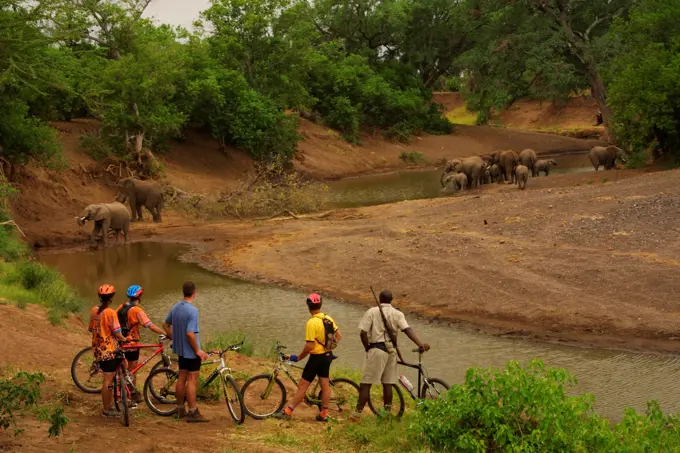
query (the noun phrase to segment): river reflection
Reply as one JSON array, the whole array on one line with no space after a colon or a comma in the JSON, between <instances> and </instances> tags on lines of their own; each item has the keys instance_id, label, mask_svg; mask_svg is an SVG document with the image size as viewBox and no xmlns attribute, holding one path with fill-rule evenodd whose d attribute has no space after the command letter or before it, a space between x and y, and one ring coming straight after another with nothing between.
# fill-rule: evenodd
<instances>
[{"instance_id":1,"label":"river reflection","mask_svg":"<svg viewBox=\"0 0 680 453\"><path fill-rule=\"evenodd\" d=\"M304 324L308 316L305 303L305 294L272 286L259 285L232 279L211 273L195 265L180 262L176 259L185 248L179 245L155 243L137 243L94 252L46 254L41 256L42 261L59 269L92 305L97 304L96 287L105 282L117 286L117 302L123 302L126 288L132 284L141 284L145 290L143 304L153 321L160 323L171 306L181 298L181 285L186 280L194 280L198 289L196 304L200 311L201 334L204 339L222 332L241 331L250 337L261 350L269 348L275 340L279 340L295 351L303 346ZM537 357L550 366L566 368L580 379L574 391L594 393L597 398L597 411L613 419L619 419L624 408L630 406L642 412L648 399L657 399L665 412L676 413L680 411L680 395L674 390L680 377L680 360L674 356L632 353L558 346L515 339L502 339L417 319L407 314L407 318L421 337L431 344L433 350L424 357L430 373L451 383L461 383L469 366L502 367L509 360L527 361ZM346 337L338 348L339 365L360 368L364 353L358 337L357 324L365 309L359 306L325 299L324 309L335 318ZM405 356L415 358L409 351Z\"/></svg>"}]
</instances>

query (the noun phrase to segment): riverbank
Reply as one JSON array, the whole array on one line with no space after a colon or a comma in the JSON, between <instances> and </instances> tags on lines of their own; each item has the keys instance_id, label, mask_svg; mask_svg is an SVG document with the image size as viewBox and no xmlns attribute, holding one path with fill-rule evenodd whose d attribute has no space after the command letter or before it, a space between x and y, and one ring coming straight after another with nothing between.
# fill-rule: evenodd
<instances>
[{"instance_id":1,"label":"riverbank","mask_svg":"<svg viewBox=\"0 0 680 453\"><path fill-rule=\"evenodd\" d=\"M679 309L668 296L679 289L674 276L680 261L675 225L680 196L678 171L651 173L629 170L620 170L603 173L558 175L529 181L531 189L522 192L511 186L495 185L462 196L404 202L366 208L342 210L299 218L254 222L194 222L191 226L179 217L161 225L139 224L141 240L173 241L198 245L198 251L189 258L217 272L249 280L322 291L335 297L367 305L374 304L367 286L392 287L401 307L425 317L460 324L495 335L519 336L571 344L631 350L675 352Z\"/></svg>"}]
</instances>

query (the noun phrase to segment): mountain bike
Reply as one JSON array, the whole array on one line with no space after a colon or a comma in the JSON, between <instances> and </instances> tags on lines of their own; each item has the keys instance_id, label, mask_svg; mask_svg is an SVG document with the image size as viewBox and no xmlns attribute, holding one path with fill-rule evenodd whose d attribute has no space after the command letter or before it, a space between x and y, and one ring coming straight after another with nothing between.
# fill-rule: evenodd
<instances>
[{"instance_id":1,"label":"mountain bike","mask_svg":"<svg viewBox=\"0 0 680 453\"><path fill-rule=\"evenodd\" d=\"M113 400L116 410L121 412L123 424L126 428L130 426L130 409L137 406L132 401L133 390L135 389L132 374L127 371L127 361L123 349L119 349L115 351L115 358L119 360L113 380Z\"/></svg>"},{"instance_id":2,"label":"mountain bike","mask_svg":"<svg viewBox=\"0 0 680 453\"><path fill-rule=\"evenodd\" d=\"M103 376L98 361L95 360L93 348L87 347L78 352L74 358L71 365L71 375L74 382L77 387L84 392L93 394L100 393L103 381ZM139 364L131 371L134 375L145 365L155 357L160 354L162 358L152 366L152 371L162 367L169 368L173 367L173 361L170 355L166 353L164 342L168 340L165 335L158 335L158 343L152 344L139 344L135 343L123 345L123 350L130 350L150 348L157 348L151 356Z\"/></svg>"},{"instance_id":3,"label":"mountain bike","mask_svg":"<svg viewBox=\"0 0 680 453\"><path fill-rule=\"evenodd\" d=\"M202 390L206 390L215 379L219 376L229 414L237 424L242 424L245 419L245 409L242 394L232 374L232 369L227 366L224 356L228 351L237 351L241 349L243 342L219 351L210 353L208 356L217 355L219 359L203 362L200 367L216 364L218 365L197 390L197 397L201 398L200 394ZM144 399L151 410L159 416L172 416L177 412L176 395L176 385L179 378L178 372L169 368L159 368L151 372L144 383Z\"/></svg>"},{"instance_id":4,"label":"mountain bike","mask_svg":"<svg viewBox=\"0 0 680 453\"><path fill-rule=\"evenodd\" d=\"M437 399L449 389L450 385L443 380L429 377L428 373L422 363L422 357L425 351L416 348L411 351L419 353L418 364L410 364L398 360L399 365L418 370L418 378L417 387L409 386L410 382L400 379L400 384L408 393L414 401L426 399ZM393 414L400 418L403 414L405 409L405 402L403 393L400 386L393 384L393 398L399 402L396 406L393 401L391 410ZM374 414L378 414L378 410L372 400L375 398L382 402L382 394L372 392L368 404L370 409Z\"/></svg>"},{"instance_id":5,"label":"mountain bike","mask_svg":"<svg viewBox=\"0 0 680 453\"><path fill-rule=\"evenodd\" d=\"M253 418L259 420L265 419L282 410L286 402L287 392L285 385L279 378L279 374L283 372L297 388L298 382L291 372L290 368L302 369L301 367L293 365L287 358L283 351L286 347L277 342L275 349L277 354L277 364L271 373L256 375L245 382L241 390L244 396L246 413ZM330 379L331 395L329 413L333 418L338 418L340 414L353 411L358 400L359 386L353 381L343 378ZM316 379L314 384L305 394L304 402L309 406L317 406L320 411L322 407L320 381Z\"/></svg>"}]
</instances>

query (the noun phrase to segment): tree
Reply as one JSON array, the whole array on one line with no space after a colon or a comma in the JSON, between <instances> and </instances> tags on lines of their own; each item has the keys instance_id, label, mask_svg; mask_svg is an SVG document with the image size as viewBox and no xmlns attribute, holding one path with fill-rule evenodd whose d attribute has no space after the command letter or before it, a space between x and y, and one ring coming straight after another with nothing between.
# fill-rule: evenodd
<instances>
[{"instance_id":1,"label":"tree","mask_svg":"<svg viewBox=\"0 0 680 453\"><path fill-rule=\"evenodd\" d=\"M635 151L640 152L651 146L657 147L657 151L673 153L680 160L680 27L680 0L645 0L632 9L629 20L618 19L604 40L605 45L614 56L605 67L604 78L608 85L610 102L615 123L615 135Z\"/></svg>"}]
</instances>

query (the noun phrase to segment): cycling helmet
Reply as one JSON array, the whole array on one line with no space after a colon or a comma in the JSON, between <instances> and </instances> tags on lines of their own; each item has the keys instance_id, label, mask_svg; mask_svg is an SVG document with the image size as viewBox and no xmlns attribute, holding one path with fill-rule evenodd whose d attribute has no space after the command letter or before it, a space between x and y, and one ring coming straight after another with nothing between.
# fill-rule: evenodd
<instances>
[{"instance_id":1,"label":"cycling helmet","mask_svg":"<svg viewBox=\"0 0 680 453\"><path fill-rule=\"evenodd\" d=\"M143 291L142 287L138 285L131 285L127 290L127 297L130 298L138 298L142 295Z\"/></svg>"},{"instance_id":2,"label":"cycling helmet","mask_svg":"<svg viewBox=\"0 0 680 453\"><path fill-rule=\"evenodd\" d=\"M319 294L315 293L313 293L308 296L306 300L307 304L320 305L322 302L322 298Z\"/></svg>"},{"instance_id":3,"label":"cycling helmet","mask_svg":"<svg viewBox=\"0 0 680 453\"><path fill-rule=\"evenodd\" d=\"M115 293L115 289L113 285L105 284L99 287L98 291L98 295L102 296L103 295L108 295L113 296Z\"/></svg>"}]
</instances>

